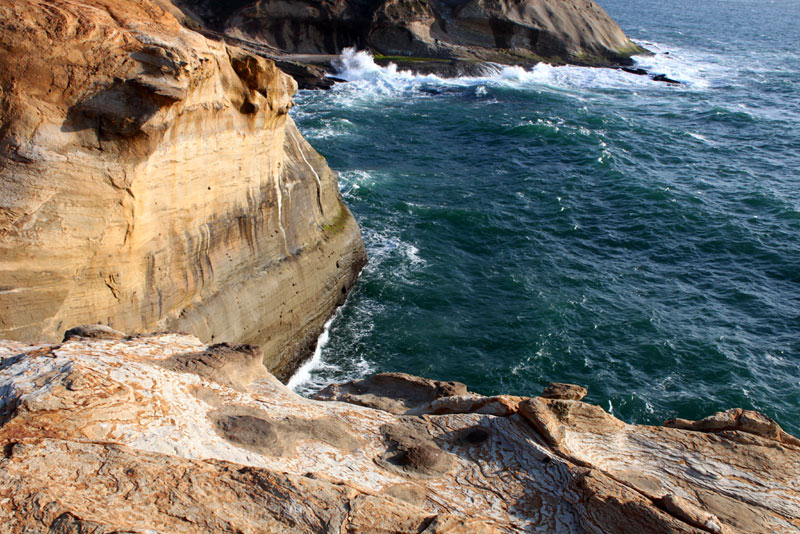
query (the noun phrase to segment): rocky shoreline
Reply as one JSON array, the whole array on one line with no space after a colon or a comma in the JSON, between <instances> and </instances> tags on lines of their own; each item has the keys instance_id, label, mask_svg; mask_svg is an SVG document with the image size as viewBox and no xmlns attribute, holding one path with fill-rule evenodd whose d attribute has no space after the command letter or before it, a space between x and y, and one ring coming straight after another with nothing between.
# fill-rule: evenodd
<instances>
[{"instance_id":1,"label":"rocky shoreline","mask_svg":"<svg viewBox=\"0 0 800 534\"><path fill-rule=\"evenodd\" d=\"M451 0L171 2L167 0L0 0L0 184L0 340L0 532L111 533L181 532L544 533L787 533L800 531L800 442L757 411L729 410L699 421L673 420L660 427L627 424L582 400L585 389L555 383L539 397L479 396L460 384L389 373L327 388L313 400L296 395L282 384L311 352L327 318L346 298L367 258L358 225L339 195L336 174L302 137L288 114L298 78L305 87L329 87L325 63L348 45L372 50L380 61L454 76L491 63L530 66L540 61L626 68L639 49L592 1Z\"/></svg>"},{"instance_id":2,"label":"rocky shoreline","mask_svg":"<svg viewBox=\"0 0 800 534\"><path fill-rule=\"evenodd\" d=\"M528 532L571 533L797 533L800 507L800 442L766 417L753 411L731 410L697 422L676 420L659 427L624 424L598 407L581 402L585 389L555 383L540 397L478 396L459 384L390 373L327 388L314 401L295 395L264 369L258 347L226 344L210 346L189 335L163 334L129 337L106 328L87 327L69 332L63 343L47 345L0 341L0 442L5 453L0 461L0 532L155 532L505 533Z\"/></svg>"},{"instance_id":3,"label":"rocky shoreline","mask_svg":"<svg viewBox=\"0 0 800 534\"><path fill-rule=\"evenodd\" d=\"M333 83L328 76L335 73L330 60L347 48L370 51L379 64L395 63L401 70L447 77L482 75L495 65L514 65L529 68L540 62L616 68L632 66L631 55L647 52L628 38L618 25L592 0L570 2L509 0L494 2L480 0L338 0L321 3L313 1L244 0L220 3L197 0L183 0L175 3L182 9L185 24L198 28L207 35L259 51L297 79L301 88L329 88Z\"/></svg>"}]
</instances>

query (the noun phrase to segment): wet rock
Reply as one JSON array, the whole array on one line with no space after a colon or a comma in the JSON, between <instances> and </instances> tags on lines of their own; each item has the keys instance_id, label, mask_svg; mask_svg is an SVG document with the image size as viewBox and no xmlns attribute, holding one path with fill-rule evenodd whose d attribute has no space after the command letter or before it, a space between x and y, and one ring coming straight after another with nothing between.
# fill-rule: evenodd
<instances>
[{"instance_id":1,"label":"wet rock","mask_svg":"<svg viewBox=\"0 0 800 534\"><path fill-rule=\"evenodd\" d=\"M681 83L680 81L672 79L668 77L664 74L659 74L652 76L652 80L655 81L663 82L671 84L680 85Z\"/></svg>"},{"instance_id":2,"label":"wet rock","mask_svg":"<svg viewBox=\"0 0 800 534\"><path fill-rule=\"evenodd\" d=\"M631 74L643 76L641 75L648 75L648 74L647 70L640 68L621 67L620 70Z\"/></svg>"}]
</instances>

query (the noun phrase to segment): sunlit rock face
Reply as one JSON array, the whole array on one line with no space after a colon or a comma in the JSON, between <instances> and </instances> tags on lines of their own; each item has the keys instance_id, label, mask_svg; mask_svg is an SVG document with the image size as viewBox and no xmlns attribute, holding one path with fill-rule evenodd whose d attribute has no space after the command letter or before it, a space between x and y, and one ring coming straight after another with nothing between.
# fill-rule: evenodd
<instances>
[{"instance_id":1,"label":"sunlit rock face","mask_svg":"<svg viewBox=\"0 0 800 534\"><path fill-rule=\"evenodd\" d=\"M548 397L477 396L460 384L390 373L328 388L315 401L297 396L265 371L258 346L230 344L206 345L193 336L174 334L127 337L119 332L86 328L72 331L61 345L35 345L10 341L0 342L0 500L1 532L154 532L419 533L795 533L800 505L800 442L756 411L733 410L696 422L672 420L672 428L624 424L598 407L573 399L584 392L563 384L548 389Z\"/></svg>"},{"instance_id":2,"label":"sunlit rock face","mask_svg":"<svg viewBox=\"0 0 800 534\"><path fill-rule=\"evenodd\" d=\"M64 330L77 324L101 322L130 333L166 329L190 332L205 341L221 339L262 346L267 367L285 379L309 350L334 307L342 302L366 258L357 225L340 199L335 174L301 136L288 114L296 84L270 61L208 39L181 26L172 14L151 1L123 2L108 0L0 0L0 311L0 337L22 340L57 341Z\"/></svg>"}]
</instances>

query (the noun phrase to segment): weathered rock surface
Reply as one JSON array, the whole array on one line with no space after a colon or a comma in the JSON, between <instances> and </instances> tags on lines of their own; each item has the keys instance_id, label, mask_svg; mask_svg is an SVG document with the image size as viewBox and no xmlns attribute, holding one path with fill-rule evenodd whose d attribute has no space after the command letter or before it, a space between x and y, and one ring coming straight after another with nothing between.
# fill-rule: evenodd
<instances>
[{"instance_id":1,"label":"weathered rock surface","mask_svg":"<svg viewBox=\"0 0 800 534\"><path fill-rule=\"evenodd\" d=\"M627 425L595 406L568 399L479 397L456 383L438 382L394 373L331 388L325 394L331 401L310 400L297 396L263 370L253 371L258 358L253 347L228 345L210 347L187 335L158 334L121 339L72 337L59 345L32 345L14 341L0 342L0 491L0 532L173 532L488 533L492 532L593 533L795 533L800 531L800 447L773 422L754 412L732 412L714 417L734 424L680 422L696 430ZM383 410L334 400L341 396L360 404L385 402ZM505 407L490 414L486 406Z\"/></svg>"},{"instance_id":2,"label":"weathered rock surface","mask_svg":"<svg viewBox=\"0 0 800 534\"><path fill-rule=\"evenodd\" d=\"M593 0L332 0L324 2L313 0L238 0L233 2L217 3L206 0L183 0L183 4L205 15L206 21L232 36L263 43L290 54L337 54L347 47L371 50L375 54L389 56L405 68L434 70L448 74L473 71L470 65L486 62L527 65L542 61L596 65L630 64L630 55L644 51L628 39L616 23ZM416 58L413 62L402 62L407 55ZM420 64L419 58L429 58Z\"/></svg>"},{"instance_id":3,"label":"weathered rock surface","mask_svg":"<svg viewBox=\"0 0 800 534\"><path fill-rule=\"evenodd\" d=\"M179 13L168 1L61 0L0 0L0 311L0 337L21 340L59 341L64 330L75 325L100 322L127 332L174 330L191 332L205 341L223 340L260 345L268 368L285 379L314 344L324 322L352 285L366 258L358 227L339 197L335 174L300 135L288 114L296 84L269 60L204 37L180 25L172 13Z\"/></svg>"}]
</instances>

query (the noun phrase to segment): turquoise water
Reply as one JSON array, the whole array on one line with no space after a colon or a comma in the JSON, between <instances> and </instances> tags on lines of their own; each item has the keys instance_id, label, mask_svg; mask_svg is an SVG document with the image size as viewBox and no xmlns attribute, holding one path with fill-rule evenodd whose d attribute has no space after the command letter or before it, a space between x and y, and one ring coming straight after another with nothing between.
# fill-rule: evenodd
<instances>
[{"instance_id":1,"label":"turquoise water","mask_svg":"<svg viewBox=\"0 0 800 534\"><path fill-rule=\"evenodd\" d=\"M313 363L291 384L306 395L330 383L389 370L463 382L479 393L535 395L551 380L587 385L588 398L626 421L657 424L670 417L698 418L729 407L755 408L775 418L789 431L800 435L800 55L800 2L711 1L706 3L606 0L601 3L633 38L657 54L637 59L642 66L685 82L679 88L620 71L540 65L533 70L499 69L483 78L449 80L404 74L375 66L365 54L344 57L341 76L351 81L326 92L300 92L293 115L307 138L340 174L342 193L362 226L370 260L350 298L330 325L330 336Z\"/></svg>"}]
</instances>

